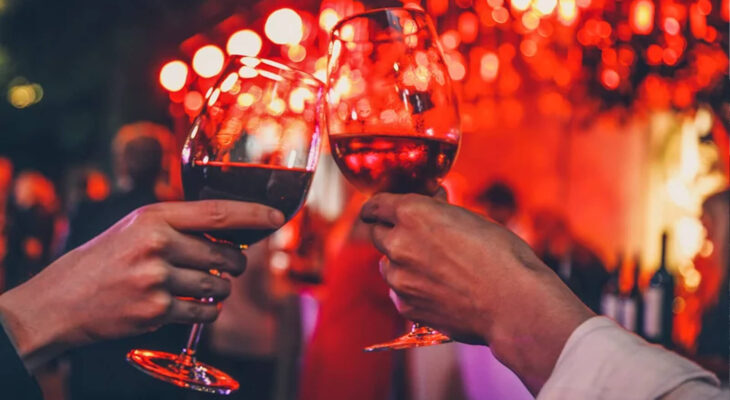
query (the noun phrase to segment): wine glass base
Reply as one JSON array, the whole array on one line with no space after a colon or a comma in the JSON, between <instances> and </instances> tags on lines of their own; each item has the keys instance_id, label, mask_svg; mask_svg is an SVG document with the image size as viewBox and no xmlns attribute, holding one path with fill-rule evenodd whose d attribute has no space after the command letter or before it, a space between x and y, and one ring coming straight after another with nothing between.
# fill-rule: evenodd
<instances>
[{"instance_id":1,"label":"wine glass base","mask_svg":"<svg viewBox=\"0 0 730 400\"><path fill-rule=\"evenodd\" d=\"M387 342L369 346L363 349L364 352L375 352L391 350L399 350L417 347L421 347L434 345L451 342L453 340L445 335L431 328L422 326L413 329L406 334L394 340Z\"/></svg>"},{"instance_id":2,"label":"wine glass base","mask_svg":"<svg viewBox=\"0 0 730 400\"><path fill-rule=\"evenodd\" d=\"M211 366L197 361L191 356L158 351L135 349L128 353L126 359L133 366L139 370L153 377L167 382L177 386L208 393L227 395L239 388L239 383L227 374Z\"/></svg>"}]
</instances>

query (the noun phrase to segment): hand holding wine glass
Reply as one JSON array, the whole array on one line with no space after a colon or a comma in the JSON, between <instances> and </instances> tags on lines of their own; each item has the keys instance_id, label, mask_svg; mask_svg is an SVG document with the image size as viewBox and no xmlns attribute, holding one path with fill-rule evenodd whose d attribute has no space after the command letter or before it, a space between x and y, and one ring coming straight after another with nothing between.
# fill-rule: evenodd
<instances>
[{"instance_id":1,"label":"hand holding wine glass","mask_svg":"<svg viewBox=\"0 0 730 400\"><path fill-rule=\"evenodd\" d=\"M231 58L219 81L210 91L203 109L192 125L182 152L182 177L186 200L222 199L262 204L280 211L288 222L304 203L318 158L320 145L320 107L322 95L322 83L312 76L274 61L246 56ZM126 356L130 363L144 372L175 385L209 393L228 394L239 388L238 382L225 373L209 365L197 361L196 350L203 324L194 324L187 344L180 354L174 354L149 350L133 350ZM223 243L243 249L273 233L278 227L252 226L248 228L207 230L199 232L213 242ZM221 221L235 216L220 214ZM217 274L215 266L211 265L211 273Z\"/></svg>"},{"instance_id":2,"label":"hand holding wine glass","mask_svg":"<svg viewBox=\"0 0 730 400\"><path fill-rule=\"evenodd\" d=\"M387 8L370 11L343 19L333 28L328 63L327 125L333 157L346 178L362 192L372 194L379 192L433 194L437 192L441 179L447 174L455 159L460 141L460 120L455 96L435 29L427 16L421 9ZM414 325L414 329L408 334L392 342L368 347L366 351L397 349L443 343L451 339L427 327Z\"/></svg>"}]
</instances>

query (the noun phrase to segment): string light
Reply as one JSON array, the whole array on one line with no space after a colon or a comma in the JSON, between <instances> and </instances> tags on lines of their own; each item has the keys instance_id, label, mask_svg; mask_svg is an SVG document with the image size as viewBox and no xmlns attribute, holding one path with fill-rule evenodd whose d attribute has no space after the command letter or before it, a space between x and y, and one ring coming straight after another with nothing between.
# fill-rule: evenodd
<instances>
[{"instance_id":1,"label":"string light","mask_svg":"<svg viewBox=\"0 0 730 400\"><path fill-rule=\"evenodd\" d=\"M262 48L262 38L255 32L249 29L245 29L236 32L231 35L226 46L227 53L231 55L243 55L255 57L259 54Z\"/></svg>"},{"instance_id":2,"label":"string light","mask_svg":"<svg viewBox=\"0 0 730 400\"><path fill-rule=\"evenodd\" d=\"M166 63L160 70L159 79L160 84L167 90L171 92L176 92L182 89L186 84L188 73L188 67L183 61L177 60Z\"/></svg>"},{"instance_id":3,"label":"string light","mask_svg":"<svg viewBox=\"0 0 730 400\"><path fill-rule=\"evenodd\" d=\"M264 30L266 35L273 43L283 45L287 44L292 45L298 44L302 39L304 35L304 28L302 19L297 12L289 8L282 8L271 13L265 23Z\"/></svg>"},{"instance_id":4,"label":"string light","mask_svg":"<svg viewBox=\"0 0 730 400\"><path fill-rule=\"evenodd\" d=\"M218 75L222 70L225 58L223 51L218 46L212 45L207 45L202 47L194 54L192 62L193 70L199 75L204 78L209 78Z\"/></svg>"},{"instance_id":5,"label":"string light","mask_svg":"<svg viewBox=\"0 0 730 400\"><path fill-rule=\"evenodd\" d=\"M634 32L637 34L644 35L649 34L653 28L655 7L652 1L648 0L634 0L631 6L630 17L630 23Z\"/></svg>"}]
</instances>

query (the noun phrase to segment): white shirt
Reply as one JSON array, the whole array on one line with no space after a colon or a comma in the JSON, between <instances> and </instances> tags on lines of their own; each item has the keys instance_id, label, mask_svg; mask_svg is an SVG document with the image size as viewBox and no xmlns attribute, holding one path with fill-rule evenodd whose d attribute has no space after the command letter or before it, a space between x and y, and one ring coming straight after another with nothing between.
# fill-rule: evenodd
<instances>
[{"instance_id":1,"label":"white shirt","mask_svg":"<svg viewBox=\"0 0 730 400\"><path fill-rule=\"evenodd\" d=\"M719 388L719 382L715 375L686 359L659 346L650 344L638 336L625 330L606 317L593 317L579 326L568 339L549 378L537 396L538 400L604 399L609 400L653 399L672 400L709 400L730 399L730 393Z\"/></svg>"}]
</instances>

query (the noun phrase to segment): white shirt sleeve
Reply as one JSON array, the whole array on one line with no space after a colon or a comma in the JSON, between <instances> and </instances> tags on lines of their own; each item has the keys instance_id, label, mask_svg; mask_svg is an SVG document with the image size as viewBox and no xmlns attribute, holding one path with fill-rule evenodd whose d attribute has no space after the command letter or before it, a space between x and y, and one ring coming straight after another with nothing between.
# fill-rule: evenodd
<instances>
[{"instance_id":1,"label":"white shirt sleeve","mask_svg":"<svg viewBox=\"0 0 730 400\"><path fill-rule=\"evenodd\" d=\"M719 389L719 381L713 374L690 361L657 345L650 344L638 336L625 330L606 317L593 317L582 324L573 332L567 341L549 378L537 396L537 400L590 399L620 400L641 399L666 399L670 400L689 399L695 400L718 399L728 399L728 393Z\"/></svg>"}]
</instances>

